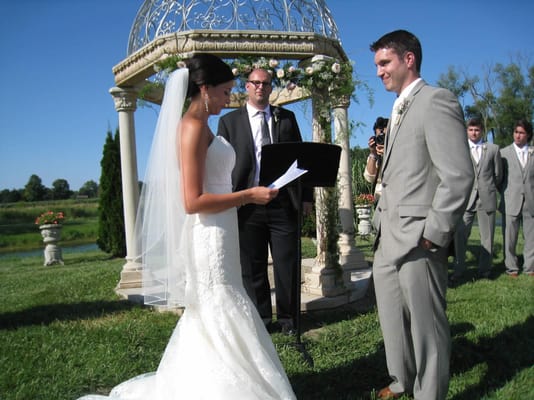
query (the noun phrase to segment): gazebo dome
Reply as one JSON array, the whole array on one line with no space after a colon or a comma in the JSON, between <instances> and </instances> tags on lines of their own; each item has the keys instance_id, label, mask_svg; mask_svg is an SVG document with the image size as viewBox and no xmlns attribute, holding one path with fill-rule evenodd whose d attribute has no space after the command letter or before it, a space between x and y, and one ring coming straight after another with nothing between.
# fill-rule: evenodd
<instances>
[{"instance_id":1,"label":"gazebo dome","mask_svg":"<svg viewBox=\"0 0 534 400\"><path fill-rule=\"evenodd\" d=\"M127 53L128 57L158 37L174 33L195 30L239 31L253 31L304 32L313 33L339 42L338 29L324 0L229 0L225 1L215 0L145 0L138 12L130 33Z\"/></svg>"}]
</instances>

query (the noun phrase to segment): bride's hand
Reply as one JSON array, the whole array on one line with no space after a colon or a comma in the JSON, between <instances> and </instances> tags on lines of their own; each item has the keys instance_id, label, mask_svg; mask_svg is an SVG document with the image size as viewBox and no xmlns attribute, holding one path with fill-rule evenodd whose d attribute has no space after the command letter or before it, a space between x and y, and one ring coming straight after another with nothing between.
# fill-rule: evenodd
<instances>
[{"instance_id":1,"label":"bride's hand","mask_svg":"<svg viewBox=\"0 0 534 400\"><path fill-rule=\"evenodd\" d=\"M278 195L279 189L272 189L262 186L258 186L247 190L249 192L247 197L245 195L246 203L252 203L256 204L265 205Z\"/></svg>"}]
</instances>

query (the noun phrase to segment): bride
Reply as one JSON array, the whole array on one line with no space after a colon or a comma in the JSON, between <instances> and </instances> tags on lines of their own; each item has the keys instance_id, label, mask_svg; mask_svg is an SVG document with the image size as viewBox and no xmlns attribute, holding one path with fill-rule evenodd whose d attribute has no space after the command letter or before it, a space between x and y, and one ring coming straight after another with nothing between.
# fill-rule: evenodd
<instances>
[{"instance_id":1,"label":"bride","mask_svg":"<svg viewBox=\"0 0 534 400\"><path fill-rule=\"evenodd\" d=\"M219 113L229 101L234 77L229 67L218 56L199 54L186 61L186 67L173 72L168 79L150 155L139 207L136 229L142 256L145 303L171 306L184 305L185 309L168 343L157 371L133 378L116 386L108 396L88 395L79 399L164 400L170 399L191 400L267 400L296 399L264 324L244 289L241 278L236 208L248 203L266 204L277 195L278 190L258 187L232 193L231 176L236 154L224 138L213 135L208 125L208 117ZM185 99L190 99L190 105L181 119Z\"/></svg>"}]
</instances>

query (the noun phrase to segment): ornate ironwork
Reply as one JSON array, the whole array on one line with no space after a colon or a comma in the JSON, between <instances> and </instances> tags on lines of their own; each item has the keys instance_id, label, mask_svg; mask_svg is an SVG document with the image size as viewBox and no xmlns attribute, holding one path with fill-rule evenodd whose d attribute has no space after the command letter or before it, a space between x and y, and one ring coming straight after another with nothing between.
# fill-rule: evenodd
<instances>
[{"instance_id":1,"label":"ornate ironwork","mask_svg":"<svg viewBox=\"0 0 534 400\"><path fill-rule=\"evenodd\" d=\"M312 32L331 39L339 40L338 30L330 11L326 5L325 0L145 0L138 12L130 33L127 54L130 55L158 37L172 33L198 29L233 30L253 30L295 32Z\"/></svg>"}]
</instances>

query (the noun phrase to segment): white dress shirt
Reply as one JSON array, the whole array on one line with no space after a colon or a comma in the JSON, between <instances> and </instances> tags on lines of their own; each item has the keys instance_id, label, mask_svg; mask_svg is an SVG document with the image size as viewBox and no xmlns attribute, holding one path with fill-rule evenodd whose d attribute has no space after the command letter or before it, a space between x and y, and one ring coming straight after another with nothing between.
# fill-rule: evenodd
<instances>
[{"instance_id":1,"label":"white dress shirt","mask_svg":"<svg viewBox=\"0 0 534 400\"><path fill-rule=\"evenodd\" d=\"M255 108L247 102L246 107L252 132L254 145L255 147L256 165L254 183L257 186L259 183L260 170L261 156L262 138L261 127L263 115L262 112L265 112L265 117L267 120L269 126L269 130L271 137L271 143L272 141L272 121L270 109L270 106L267 106L264 110L260 110Z\"/></svg>"},{"instance_id":2,"label":"white dress shirt","mask_svg":"<svg viewBox=\"0 0 534 400\"><path fill-rule=\"evenodd\" d=\"M515 143L513 143L515 150L521 165L524 168L526 165L528 158L528 148L529 148L528 144L526 144L522 147L517 146Z\"/></svg>"}]
</instances>

